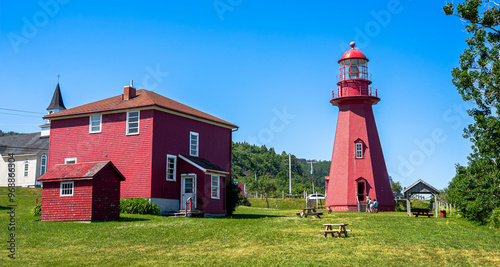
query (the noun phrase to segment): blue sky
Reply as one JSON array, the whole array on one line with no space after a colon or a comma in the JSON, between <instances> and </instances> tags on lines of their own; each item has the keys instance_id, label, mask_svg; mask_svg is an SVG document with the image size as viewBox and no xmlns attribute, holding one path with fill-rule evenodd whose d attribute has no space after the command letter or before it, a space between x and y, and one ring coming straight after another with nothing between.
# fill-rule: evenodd
<instances>
[{"instance_id":1,"label":"blue sky","mask_svg":"<svg viewBox=\"0 0 500 267\"><path fill-rule=\"evenodd\" d=\"M473 121L465 114L466 105L451 82L451 69L458 65L459 55L466 49L464 27L458 18L445 16L441 10L446 1L259 1L237 0L177 1L78 1L74 0L8 1L0 1L0 74L1 80L0 129L4 131L36 132L48 105L60 74L60 84L66 108L73 107L121 94L131 79L136 87L148 89L238 125L232 140L274 147L277 152L285 151L307 159L330 160L332 152L338 109L329 103L332 90L336 89L337 62L352 40L370 59L369 70L382 102L373 107L389 175L406 187L421 178L438 188L446 187L455 174L455 163L466 164L471 143L462 137L463 128ZM41 114L8 111L4 109L13 109L36 112Z\"/></svg>"}]
</instances>

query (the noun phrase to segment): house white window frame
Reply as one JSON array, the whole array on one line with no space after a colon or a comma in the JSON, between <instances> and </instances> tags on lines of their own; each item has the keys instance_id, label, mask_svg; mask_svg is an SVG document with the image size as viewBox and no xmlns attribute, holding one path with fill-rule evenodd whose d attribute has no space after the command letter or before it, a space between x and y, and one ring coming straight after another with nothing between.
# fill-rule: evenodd
<instances>
[{"instance_id":1,"label":"house white window frame","mask_svg":"<svg viewBox=\"0 0 500 267\"><path fill-rule=\"evenodd\" d=\"M211 175L211 190L210 195L212 199L220 199L220 176L216 175ZM213 195L214 191L215 188L216 192L216 196ZM214 185L214 178L216 182L216 183L215 187Z\"/></svg>"},{"instance_id":2,"label":"house white window frame","mask_svg":"<svg viewBox=\"0 0 500 267\"><path fill-rule=\"evenodd\" d=\"M73 196L74 190L74 181L70 181L66 182L60 182L60 196Z\"/></svg>"},{"instance_id":3,"label":"house white window frame","mask_svg":"<svg viewBox=\"0 0 500 267\"><path fill-rule=\"evenodd\" d=\"M41 165L40 163L40 175L42 175L46 173L47 169L47 156L46 154L42 154L40 161Z\"/></svg>"},{"instance_id":4,"label":"house white window frame","mask_svg":"<svg viewBox=\"0 0 500 267\"><path fill-rule=\"evenodd\" d=\"M355 148L356 158L363 158L363 143L361 142L356 142L355 144Z\"/></svg>"},{"instance_id":5,"label":"house white window frame","mask_svg":"<svg viewBox=\"0 0 500 267\"><path fill-rule=\"evenodd\" d=\"M63 164L76 164L77 162L77 158L75 157L73 158L65 158L65 163Z\"/></svg>"},{"instance_id":6,"label":"house white window frame","mask_svg":"<svg viewBox=\"0 0 500 267\"><path fill-rule=\"evenodd\" d=\"M195 132L190 132L189 151L189 155L192 156L198 157L199 153L199 133ZM196 145L195 149L193 149L193 136L196 136ZM192 152L194 151L195 153Z\"/></svg>"},{"instance_id":7,"label":"house white window frame","mask_svg":"<svg viewBox=\"0 0 500 267\"><path fill-rule=\"evenodd\" d=\"M29 162L30 161L26 160L24 162L24 175L25 177L29 175Z\"/></svg>"},{"instance_id":8,"label":"house white window frame","mask_svg":"<svg viewBox=\"0 0 500 267\"><path fill-rule=\"evenodd\" d=\"M135 110L131 111L128 111L127 114L126 134L127 135L138 135L140 132L140 110ZM131 123L136 123L134 122L130 122L130 114L137 112L137 127L132 127L132 129L133 129L137 128L137 132L130 132L131 127L130 126Z\"/></svg>"},{"instance_id":9,"label":"house white window frame","mask_svg":"<svg viewBox=\"0 0 500 267\"><path fill-rule=\"evenodd\" d=\"M177 156L173 155L167 154L166 163L166 180L169 181L176 181L176 170ZM169 164L169 159L173 159L173 167L170 167ZM169 178L169 171L170 169L174 170L172 172L173 177L171 178Z\"/></svg>"},{"instance_id":10,"label":"house white window frame","mask_svg":"<svg viewBox=\"0 0 500 267\"><path fill-rule=\"evenodd\" d=\"M102 127L102 114L98 114L100 115L90 115L89 118L89 133L101 133ZM98 125L93 125L93 122L96 122L95 120L93 121L93 118L98 118ZM93 128L95 128L98 127L98 130L93 130Z\"/></svg>"}]
</instances>

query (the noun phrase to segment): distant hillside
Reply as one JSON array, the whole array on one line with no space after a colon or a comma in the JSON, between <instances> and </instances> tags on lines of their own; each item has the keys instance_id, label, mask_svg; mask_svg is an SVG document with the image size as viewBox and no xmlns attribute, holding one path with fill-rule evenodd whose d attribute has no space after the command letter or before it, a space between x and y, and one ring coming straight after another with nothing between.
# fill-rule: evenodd
<instances>
[{"instance_id":1,"label":"distant hillside","mask_svg":"<svg viewBox=\"0 0 500 267\"><path fill-rule=\"evenodd\" d=\"M241 183L249 183L255 180L255 173L258 177L266 175L275 180L278 188L278 192L285 191L285 194L289 192L289 155L284 150L281 154L277 154L273 148L268 149L265 145L261 146L251 145L247 143L237 143L233 142L233 176L235 180ZM292 192L302 194L305 189L308 193L312 193L312 186L310 170L310 164L306 163L310 160L296 158L294 155L291 155L292 167ZM325 193L325 184L324 177L329 174L330 161L320 161L313 165L314 173L314 185L317 192Z\"/></svg>"},{"instance_id":2,"label":"distant hillside","mask_svg":"<svg viewBox=\"0 0 500 267\"><path fill-rule=\"evenodd\" d=\"M9 136L14 135L18 135L21 133L17 133L12 131L6 132L2 132L4 131L0 130L0 136Z\"/></svg>"}]
</instances>

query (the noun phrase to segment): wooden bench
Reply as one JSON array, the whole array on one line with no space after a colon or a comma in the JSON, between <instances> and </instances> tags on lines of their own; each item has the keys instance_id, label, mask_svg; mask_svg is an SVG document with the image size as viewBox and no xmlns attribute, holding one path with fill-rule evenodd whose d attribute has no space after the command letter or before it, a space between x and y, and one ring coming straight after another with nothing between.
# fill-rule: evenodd
<instances>
[{"instance_id":1,"label":"wooden bench","mask_svg":"<svg viewBox=\"0 0 500 267\"><path fill-rule=\"evenodd\" d=\"M324 233L324 237L326 238L328 234L331 234L332 238L333 238L335 234L336 234L339 239L343 233L345 237L348 237L347 232L353 231L351 230L346 230L345 227L349 224L322 224L327 227L326 228L326 229L321 231ZM333 229L333 226L339 226L339 228L337 229Z\"/></svg>"},{"instance_id":2,"label":"wooden bench","mask_svg":"<svg viewBox=\"0 0 500 267\"><path fill-rule=\"evenodd\" d=\"M314 211L317 209L310 208L306 208L301 212L296 212L295 214L300 217L300 218L309 216L316 217L319 219L321 219L321 217L319 217L323 215L323 212L318 212Z\"/></svg>"},{"instance_id":3,"label":"wooden bench","mask_svg":"<svg viewBox=\"0 0 500 267\"><path fill-rule=\"evenodd\" d=\"M433 216L435 215L431 213L430 214L428 209L418 209L418 211L416 212L411 213L416 217L421 216L427 216L429 219L432 215Z\"/></svg>"}]
</instances>

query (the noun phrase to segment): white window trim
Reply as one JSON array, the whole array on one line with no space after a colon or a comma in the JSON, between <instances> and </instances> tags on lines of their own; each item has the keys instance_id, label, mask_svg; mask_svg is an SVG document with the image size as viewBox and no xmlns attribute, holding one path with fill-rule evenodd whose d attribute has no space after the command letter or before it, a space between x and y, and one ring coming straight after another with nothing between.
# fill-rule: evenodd
<instances>
[{"instance_id":1,"label":"white window trim","mask_svg":"<svg viewBox=\"0 0 500 267\"><path fill-rule=\"evenodd\" d=\"M199 139L199 133L195 132L190 132L189 140L189 155L192 156L198 157L199 153L200 142ZM196 150L196 154L193 154L192 151L192 136L196 136L197 142Z\"/></svg>"},{"instance_id":2,"label":"white window trim","mask_svg":"<svg viewBox=\"0 0 500 267\"><path fill-rule=\"evenodd\" d=\"M126 135L138 135L140 132L140 110L131 110L133 111L128 111L127 114L126 131ZM137 133L129 133L129 116L131 112L136 112L138 113L137 128Z\"/></svg>"},{"instance_id":3,"label":"white window trim","mask_svg":"<svg viewBox=\"0 0 500 267\"><path fill-rule=\"evenodd\" d=\"M166 165L166 180L169 181L176 181L176 167L177 157L174 155L167 154ZM174 160L173 175L173 179L169 179L168 177L169 171L168 173L169 167L169 158L173 158Z\"/></svg>"},{"instance_id":4,"label":"white window trim","mask_svg":"<svg viewBox=\"0 0 500 267\"><path fill-rule=\"evenodd\" d=\"M356 155L355 154L356 158L363 158L363 147L361 142L357 142L356 144L355 142L355 147L356 147L355 151ZM358 151L360 152L360 156L358 156ZM358 145L359 147L361 149L358 149Z\"/></svg>"},{"instance_id":5,"label":"white window trim","mask_svg":"<svg viewBox=\"0 0 500 267\"><path fill-rule=\"evenodd\" d=\"M24 162L24 175L25 177L29 175L29 162L30 161L26 160Z\"/></svg>"},{"instance_id":6,"label":"white window trim","mask_svg":"<svg viewBox=\"0 0 500 267\"><path fill-rule=\"evenodd\" d=\"M210 195L212 199L220 199L220 176L215 175L211 175L211 186ZM217 180L217 195L215 198L212 194L213 188L214 188L213 183L213 179L216 178Z\"/></svg>"},{"instance_id":7,"label":"white window trim","mask_svg":"<svg viewBox=\"0 0 500 267\"><path fill-rule=\"evenodd\" d=\"M101 133L102 129L102 114L98 114L100 115L90 115L89 118L89 133ZM92 117L97 117L95 116L99 116L99 130L97 131L92 131Z\"/></svg>"},{"instance_id":8,"label":"white window trim","mask_svg":"<svg viewBox=\"0 0 500 267\"><path fill-rule=\"evenodd\" d=\"M60 182L60 196L73 196L74 192L74 181L71 181L67 182ZM63 194L63 185L66 184L71 184L71 194Z\"/></svg>"},{"instance_id":9,"label":"white window trim","mask_svg":"<svg viewBox=\"0 0 500 267\"><path fill-rule=\"evenodd\" d=\"M74 158L65 158L65 163L63 164L76 164L77 162L77 158L76 157ZM74 161L74 163L67 163L71 161Z\"/></svg>"},{"instance_id":10,"label":"white window trim","mask_svg":"<svg viewBox=\"0 0 500 267\"><path fill-rule=\"evenodd\" d=\"M42 174L46 173L47 169L47 156L46 154L42 154L40 162L41 163L40 166L40 175L44 175ZM45 164L43 163L44 161L45 158Z\"/></svg>"}]
</instances>

